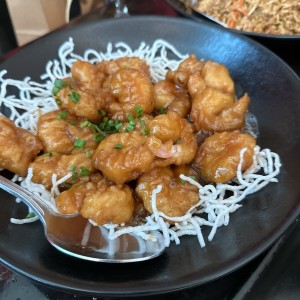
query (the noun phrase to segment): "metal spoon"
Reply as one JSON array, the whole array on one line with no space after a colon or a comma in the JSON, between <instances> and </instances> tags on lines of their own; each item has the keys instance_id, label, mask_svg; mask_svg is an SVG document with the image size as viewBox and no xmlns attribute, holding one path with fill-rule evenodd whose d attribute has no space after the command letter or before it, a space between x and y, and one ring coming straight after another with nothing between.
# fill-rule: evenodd
<instances>
[{"instance_id":1,"label":"metal spoon","mask_svg":"<svg viewBox=\"0 0 300 300\"><path fill-rule=\"evenodd\" d=\"M78 258L97 262L118 263L138 262L151 259L158 256L164 251L165 247L163 237L159 232L151 232L154 238L146 241L134 234L126 234L121 236L116 239L112 240L108 238L108 232L106 228L97 226L93 226L90 222L79 215L61 215L53 212L51 208L45 205L40 198L4 177L0 175L0 188L19 198L32 209L42 222L47 240L56 248L64 253Z\"/></svg>"}]
</instances>

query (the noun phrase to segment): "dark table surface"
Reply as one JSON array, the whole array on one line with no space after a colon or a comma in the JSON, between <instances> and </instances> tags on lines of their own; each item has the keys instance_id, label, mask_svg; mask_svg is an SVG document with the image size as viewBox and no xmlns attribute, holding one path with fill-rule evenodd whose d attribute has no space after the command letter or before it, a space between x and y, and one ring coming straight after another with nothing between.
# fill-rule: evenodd
<instances>
[{"instance_id":1,"label":"dark table surface","mask_svg":"<svg viewBox=\"0 0 300 300\"><path fill-rule=\"evenodd\" d=\"M300 225L297 219L294 223L288 230L273 246L254 260L238 270L228 275L201 286L176 292L171 294L159 295L144 297L143 299L152 299L163 300L172 299L176 300L193 299L250 299L300 299L300 255L298 255L300 248ZM71 294L59 291L31 280L9 269L5 266L0 264L0 300L26 300L37 299L41 300L52 299L77 299L82 300L93 299L111 299L106 297L102 298ZM131 15L160 15L184 17L170 7L165 1L159 0L149 0L145 1L137 0L127 0L129 11ZM289 44L276 43L259 40L263 44L280 57L300 76L300 41ZM109 18L113 17L114 11L112 6L105 6L83 17L78 18L74 18L69 26L76 26L83 22L101 18ZM10 43L3 48L5 55L2 55L0 50L0 61L12 55L16 46L14 43L14 38L10 36L1 36L0 30L0 45L4 38L8 39ZM12 34L11 28L8 29L9 34Z\"/></svg>"}]
</instances>

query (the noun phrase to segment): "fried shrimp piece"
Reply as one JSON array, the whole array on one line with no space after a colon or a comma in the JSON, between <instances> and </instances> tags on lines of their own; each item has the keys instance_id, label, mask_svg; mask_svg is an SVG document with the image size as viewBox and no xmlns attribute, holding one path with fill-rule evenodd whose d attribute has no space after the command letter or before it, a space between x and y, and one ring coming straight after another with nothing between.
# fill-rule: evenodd
<instances>
[{"instance_id":1,"label":"fried shrimp piece","mask_svg":"<svg viewBox=\"0 0 300 300\"><path fill-rule=\"evenodd\" d=\"M106 78L105 74L97 67L98 66L89 62L77 60L72 66L71 69L71 75L74 80L79 84L83 86L84 88L93 92L93 93L97 93L102 87L103 82Z\"/></svg>"},{"instance_id":2,"label":"fried shrimp piece","mask_svg":"<svg viewBox=\"0 0 300 300\"><path fill-rule=\"evenodd\" d=\"M156 168L148 172L141 175L138 180L137 185L135 190L138 196L143 202L145 207L148 212L153 213L151 197L152 197L152 192L158 185L162 185L162 191L156 195L156 208L160 211L171 217L181 216L185 215L188 210L199 201L198 188L180 179L178 175L182 174L195 177L197 176L196 172L190 167L181 167L181 169L168 167Z\"/></svg>"},{"instance_id":3,"label":"fried shrimp piece","mask_svg":"<svg viewBox=\"0 0 300 300\"><path fill-rule=\"evenodd\" d=\"M100 143L93 155L92 158L95 167L101 171L108 179L116 183L121 184L135 179L144 172L150 170L155 156L154 154L161 145L160 140L150 136L145 136L136 131L131 132L127 132L111 134Z\"/></svg>"},{"instance_id":4,"label":"fried shrimp piece","mask_svg":"<svg viewBox=\"0 0 300 300\"><path fill-rule=\"evenodd\" d=\"M158 83L154 85L155 103L154 108L158 111L164 110L176 112L180 117L186 117L190 110L191 106L191 101L187 89L177 86L172 82L167 80L163 80L158 82Z\"/></svg>"},{"instance_id":5,"label":"fried shrimp piece","mask_svg":"<svg viewBox=\"0 0 300 300\"><path fill-rule=\"evenodd\" d=\"M56 205L60 213L67 214L79 213L84 217L90 219L99 225L110 223L116 224L129 223L133 215L135 201L134 200L131 189L126 185L115 185L110 182L97 173L92 176L89 182L79 182L75 184L69 189L61 193L56 199Z\"/></svg>"},{"instance_id":6,"label":"fried shrimp piece","mask_svg":"<svg viewBox=\"0 0 300 300\"><path fill-rule=\"evenodd\" d=\"M250 135L241 133L238 131L228 132L216 133L205 139L203 143L199 147L195 158L193 162L194 166L198 169L205 180L209 182L220 183L224 183L236 177L237 173L237 168L240 161L240 153L243 148L246 148L246 152L244 153L242 167L242 171L247 170L252 165L254 152L254 148L256 144L256 140Z\"/></svg>"},{"instance_id":7,"label":"fried shrimp piece","mask_svg":"<svg viewBox=\"0 0 300 300\"><path fill-rule=\"evenodd\" d=\"M87 178L96 171L93 165L91 158L87 158L85 152L81 152L68 155L63 155L55 153L52 153L48 155L42 155L36 158L30 165L32 169L33 175L32 180L33 182L43 184L49 191L52 186L52 175L55 174L57 175L57 180L63 177L69 173L72 173L72 177L65 181L64 183L68 183L72 184L83 178Z\"/></svg>"},{"instance_id":8,"label":"fried shrimp piece","mask_svg":"<svg viewBox=\"0 0 300 300\"><path fill-rule=\"evenodd\" d=\"M246 94L237 101L230 95L209 87L204 89L201 93L196 94L193 99L190 117L194 124L196 131L218 132L234 130L243 128L245 123L245 118L250 100L249 96Z\"/></svg>"},{"instance_id":9,"label":"fried shrimp piece","mask_svg":"<svg viewBox=\"0 0 300 300\"><path fill-rule=\"evenodd\" d=\"M44 185L47 190L50 190L52 186L52 176L56 173L56 169L58 162L61 157L61 154L55 153L46 153L48 154L41 155L36 158L29 166L32 170L32 182L37 183Z\"/></svg>"},{"instance_id":10,"label":"fried shrimp piece","mask_svg":"<svg viewBox=\"0 0 300 300\"><path fill-rule=\"evenodd\" d=\"M55 200L56 206L59 212L63 214L74 214L79 213L83 203L84 199L87 194L96 192L98 187L104 184L108 184L100 173L95 173L90 177L88 181L81 181L77 182L68 189L62 192L57 196Z\"/></svg>"},{"instance_id":11,"label":"fried shrimp piece","mask_svg":"<svg viewBox=\"0 0 300 300\"><path fill-rule=\"evenodd\" d=\"M24 129L18 127L9 119L3 115L0 115L0 168L3 168L15 173L24 178L27 174L28 166L43 148L42 143L39 138L34 135L28 131Z\"/></svg>"},{"instance_id":12,"label":"fried shrimp piece","mask_svg":"<svg viewBox=\"0 0 300 300\"><path fill-rule=\"evenodd\" d=\"M234 96L234 83L231 77L227 68L223 65L216 62L210 61L206 61L202 70L201 73L205 82L207 86L228 94Z\"/></svg>"},{"instance_id":13,"label":"fried shrimp piece","mask_svg":"<svg viewBox=\"0 0 300 300\"><path fill-rule=\"evenodd\" d=\"M64 154L70 154L76 147L74 149L74 144L77 140L81 140L84 145L85 149L95 149L98 145L95 141L95 136L91 128L87 126L83 128L81 125L84 119L76 117L72 115L65 110L57 110L45 114L40 117L38 123L38 136L42 142L44 147L44 152L54 152Z\"/></svg>"},{"instance_id":14,"label":"fried shrimp piece","mask_svg":"<svg viewBox=\"0 0 300 300\"><path fill-rule=\"evenodd\" d=\"M101 89L94 93L86 88L82 85L77 84L71 80L65 79L65 86L58 91L56 95L57 99L59 99L60 107L68 110L72 114L76 116L86 118L92 122L99 122L102 118L101 114L99 114L99 111L105 108L105 102L107 98L112 97L110 93L105 89Z\"/></svg>"},{"instance_id":15,"label":"fried shrimp piece","mask_svg":"<svg viewBox=\"0 0 300 300\"><path fill-rule=\"evenodd\" d=\"M145 114L148 114L152 112L154 107L154 89L149 76L142 72L138 70L132 69L121 69L114 73L111 77L109 86L111 94L116 98L106 99L106 110L110 116L114 119L125 119L128 114L132 114L136 116L136 112L135 107L138 106L142 109Z\"/></svg>"},{"instance_id":16,"label":"fried shrimp piece","mask_svg":"<svg viewBox=\"0 0 300 300\"><path fill-rule=\"evenodd\" d=\"M191 73L187 83L188 90L192 98L192 105L190 115L191 120L194 122L195 128L198 131L202 130L210 133L241 129L244 125L245 117L249 106L250 98L245 94L240 100L235 100L234 93L234 83L227 68L223 65L212 61L202 62L203 66L201 70L197 70L193 73Z\"/></svg>"},{"instance_id":17,"label":"fried shrimp piece","mask_svg":"<svg viewBox=\"0 0 300 300\"><path fill-rule=\"evenodd\" d=\"M151 135L157 138L161 141L162 145L155 153L156 157L154 162L154 166L167 166L173 164L178 165L190 163L193 159L195 155L197 148L197 143L196 138L193 133L193 129L191 124L185 119L180 117L177 113L173 112L169 112L166 114L158 115L153 119L149 122L148 126L150 130L150 135Z\"/></svg>"},{"instance_id":18,"label":"fried shrimp piece","mask_svg":"<svg viewBox=\"0 0 300 300\"><path fill-rule=\"evenodd\" d=\"M174 71L168 71L166 75L166 79L171 81L175 83L175 84L186 88L188 83L189 77L194 73L202 70L206 62L197 60L197 59L195 55L191 55L186 59L179 64L178 68Z\"/></svg>"},{"instance_id":19,"label":"fried shrimp piece","mask_svg":"<svg viewBox=\"0 0 300 300\"><path fill-rule=\"evenodd\" d=\"M103 225L109 223L118 224L129 223L133 215L134 209L134 200L131 189L126 185L121 186L117 185L111 185L109 186L102 186L92 193L88 193L85 197L80 212L83 217L87 218L92 220L99 225Z\"/></svg>"},{"instance_id":20,"label":"fried shrimp piece","mask_svg":"<svg viewBox=\"0 0 300 300\"><path fill-rule=\"evenodd\" d=\"M137 70L144 73L148 76L150 77L150 72L149 67L145 61L137 57L122 57L124 58L120 58L113 60L100 62L97 66L98 69L102 72L107 75L112 75L121 69L132 69Z\"/></svg>"}]
</instances>

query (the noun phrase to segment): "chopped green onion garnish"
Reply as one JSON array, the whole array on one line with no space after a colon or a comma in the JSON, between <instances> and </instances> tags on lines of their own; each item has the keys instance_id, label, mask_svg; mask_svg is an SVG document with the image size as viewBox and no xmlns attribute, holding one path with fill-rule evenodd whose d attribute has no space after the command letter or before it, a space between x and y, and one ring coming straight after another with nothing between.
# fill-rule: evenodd
<instances>
[{"instance_id":1,"label":"chopped green onion garnish","mask_svg":"<svg viewBox=\"0 0 300 300\"><path fill-rule=\"evenodd\" d=\"M84 148L86 144L86 141L83 139L77 139L76 141L75 139L74 146L76 148Z\"/></svg>"},{"instance_id":2,"label":"chopped green onion garnish","mask_svg":"<svg viewBox=\"0 0 300 300\"><path fill-rule=\"evenodd\" d=\"M72 176L72 180L75 181L78 179L78 173L76 172L74 172Z\"/></svg>"},{"instance_id":3,"label":"chopped green onion garnish","mask_svg":"<svg viewBox=\"0 0 300 300\"><path fill-rule=\"evenodd\" d=\"M196 180L196 176L195 176L189 175L191 176L186 176L194 180ZM181 184L185 184L186 180L182 179L180 179Z\"/></svg>"},{"instance_id":4,"label":"chopped green onion garnish","mask_svg":"<svg viewBox=\"0 0 300 300\"><path fill-rule=\"evenodd\" d=\"M80 168L80 176L89 176L90 174L90 172L86 167L82 166Z\"/></svg>"},{"instance_id":5,"label":"chopped green onion garnish","mask_svg":"<svg viewBox=\"0 0 300 300\"><path fill-rule=\"evenodd\" d=\"M55 79L53 89L52 88L52 93L55 97L59 91L64 87L66 86L66 82L62 81L64 80L59 79Z\"/></svg>"},{"instance_id":6,"label":"chopped green onion garnish","mask_svg":"<svg viewBox=\"0 0 300 300\"><path fill-rule=\"evenodd\" d=\"M69 98L71 99L73 103L78 103L80 99L80 94L78 92L74 91L73 90L71 94L68 94Z\"/></svg>"},{"instance_id":7,"label":"chopped green onion garnish","mask_svg":"<svg viewBox=\"0 0 300 300\"><path fill-rule=\"evenodd\" d=\"M146 126L146 122L144 120L140 120L140 124L143 126Z\"/></svg>"},{"instance_id":8,"label":"chopped green onion garnish","mask_svg":"<svg viewBox=\"0 0 300 300\"><path fill-rule=\"evenodd\" d=\"M129 132L134 130L135 129L135 125L133 125L129 123L129 124L126 125L126 131Z\"/></svg>"},{"instance_id":9,"label":"chopped green onion garnish","mask_svg":"<svg viewBox=\"0 0 300 300\"><path fill-rule=\"evenodd\" d=\"M105 139L106 135L105 136L102 132L98 134L97 134L94 139L95 141L99 143L103 140Z\"/></svg>"},{"instance_id":10,"label":"chopped green onion garnish","mask_svg":"<svg viewBox=\"0 0 300 300\"><path fill-rule=\"evenodd\" d=\"M145 128L142 130L142 134L145 135L149 135L150 133L150 129L149 128Z\"/></svg>"},{"instance_id":11,"label":"chopped green onion garnish","mask_svg":"<svg viewBox=\"0 0 300 300\"><path fill-rule=\"evenodd\" d=\"M132 114L128 114L127 118L129 122L134 122L134 116Z\"/></svg>"},{"instance_id":12,"label":"chopped green onion garnish","mask_svg":"<svg viewBox=\"0 0 300 300\"><path fill-rule=\"evenodd\" d=\"M91 123L87 120L85 121L84 121L78 126L81 128L83 128L89 126Z\"/></svg>"},{"instance_id":13,"label":"chopped green onion garnish","mask_svg":"<svg viewBox=\"0 0 300 300\"><path fill-rule=\"evenodd\" d=\"M140 118L142 117L143 113L143 111L141 107L139 106L135 106L135 110L137 114L137 118L141 119Z\"/></svg>"},{"instance_id":14,"label":"chopped green onion garnish","mask_svg":"<svg viewBox=\"0 0 300 300\"><path fill-rule=\"evenodd\" d=\"M66 119L68 115L68 112L66 110L62 111L59 115L58 113L57 118L59 120Z\"/></svg>"},{"instance_id":15,"label":"chopped green onion garnish","mask_svg":"<svg viewBox=\"0 0 300 300\"><path fill-rule=\"evenodd\" d=\"M107 113L103 110L98 110L98 113L102 116L104 117L106 114Z\"/></svg>"},{"instance_id":16,"label":"chopped green onion garnish","mask_svg":"<svg viewBox=\"0 0 300 300\"><path fill-rule=\"evenodd\" d=\"M27 219L35 217L35 213L34 212L30 212L30 214L29 212L25 218Z\"/></svg>"},{"instance_id":17,"label":"chopped green onion garnish","mask_svg":"<svg viewBox=\"0 0 300 300\"><path fill-rule=\"evenodd\" d=\"M160 108L159 113L162 114L166 114L168 110L165 108Z\"/></svg>"},{"instance_id":18,"label":"chopped green onion garnish","mask_svg":"<svg viewBox=\"0 0 300 300\"><path fill-rule=\"evenodd\" d=\"M76 122L74 121L70 121L69 124L72 125L76 125Z\"/></svg>"},{"instance_id":19,"label":"chopped green onion garnish","mask_svg":"<svg viewBox=\"0 0 300 300\"><path fill-rule=\"evenodd\" d=\"M92 155L90 151L88 151L90 150L86 151L86 158L91 158Z\"/></svg>"},{"instance_id":20,"label":"chopped green onion garnish","mask_svg":"<svg viewBox=\"0 0 300 300\"><path fill-rule=\"evenodd\" d=\"M43 155L43 156L48 157L52 157L53 153L52 155L52 152L45 152Z\"/></svg>"},{"instance_id":21,"label":"chopped green onion garnish","mask_svg":"<svg viewBox=\"0 0 300 300\"><path fill-rule=\"evenodd\" d=\"M62 101L58 98L56 98L55 101L58 105L61 105L62 103Z\"/></svg>"},{"instance_id":22,"label":"chopped green onion garnish","mask_svg":"<svg viewBox=\"0 0 300 300\"><path fill-rule=\"evenodd\" d=\"M70 189L72 186L72 184L68 183L64 183L64 186L68 189Z\"/></svg>"},{"instance_id":23,"label":"chopped green onion garnish","mask_svg":"<svg viewBox=\"0 0 300 300\"><path fill-rule=\"evenodd\" d=\"M123 146L122 144L116 144L114 147L114 149L119 150L120 150L124 147Z\"/></svg>"},{"instance_id":24,"label":"chopped green onion garnish","mask_svg":"<svg viewBox=\"0 0 300 300\"><path fill-rule=\"evenodd\" d=\"M70 169L71 172L75 172L75 171L77 167L75 165L71 165L69 169Z\"/></svg>"}]
</instances>

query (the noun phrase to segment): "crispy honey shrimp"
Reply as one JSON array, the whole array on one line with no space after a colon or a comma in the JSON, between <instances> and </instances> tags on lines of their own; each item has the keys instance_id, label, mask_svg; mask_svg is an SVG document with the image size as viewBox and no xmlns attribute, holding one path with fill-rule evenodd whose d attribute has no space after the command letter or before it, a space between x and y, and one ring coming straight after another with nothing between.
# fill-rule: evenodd
<instances>
[{"instance_id":1,"label":"crispy honey shrimp","mask_svg":"<svg viewBox=\"0 0 300 300\"><path fill-rule=\"evenodd\" d=\"M71 69L71 75L72 77L77 83L78 84L82 85L85 89L92 91L94 94L98 92L102 87L103 82L106 78L106 76L96 65L89 62L77 60L72 66Z\"/></svg>"},{"instance_id":2,"label":"crispy honey shrimp","mask_svg":"<svg viewBox=\"0 0 300 300\"><path fill-rule=\"evenodd\" d=\"M166 75L166 79L169 80L182 87L187 87L189 78L190 78L191 74L202 70L206 62L197 60L196 56L195 55L191 55L186 59L179 64L178 68L174 71L168 71Z\"/></svg>"},{"instance_id":3,"label":"crispy honey shrimp","mask_svg":"<svg viewBox=\"0 0 300 300\"><path fill-rule=\"evenodd\" d=\"M40 183L50 190L52 186L52 175L55 174L57 175L57 180L61 178L70 173L73 175L67 180L64 183L72 184L82 179L83 178L87 178L96 171L93 165L91 158L87 158L86 153L84 152L81 152L68 155L64 155L53 153L37 157L30 165L32 169L33 174L32 181L36 183Z\"/></svg>"},{"instance_id":4,"label":"crispy honey shrimp","mask_svg":"<svg viewBox=\"0 0 300 300\"><path fill-rule=\"evenodd\" d=\"M87 182L79 182L77 183L69 189L61 193L56 199L56 204L60 213L67 214L80 212L83 217L90 219L98 225L102 225L110 223L117 224L129 223L133 215L134 207L134 200L131 189L126 185L120 186L114 185L99 174L95 174L91 180Z\"/></svg>"},{"instance_id":5,"label":"crispy honey shrimp","mask_svg":"<svg viewBox=\"0 0 300 300\"><path fill-rule=\"evenodd\" d=\"M245 124L245 117L247 113L250 100L249 96L247 94L238 100L236 101L231 95L224 93L212 88L206 88L200 93L196 94L193 98L190 117L194 124L196 131L217 132L234 130L243 128Z\"/></svg>"},{"instance_id":6,"label":"crispy honey shrimp","mask_svg":"<svg viewBox=\"0 0 300 300\"><path fill-rule=\"evenodd\" d=\"M101 171L107 178L114 182L119 184L136 179L141 173L148 171L151 167L155 156L154 154L161 145L160 140L154 137L142 135L139 131L133 131L131 132L116 133L107 137L100 143L92 157L95 167Z\"/></svg>"},{"instance_id":7,"label":"crispy honey shrimp","mask_svg":"<svg viewBox=\"0 0 300 300\"><path fill-rule=\"evenodd\" d=\"M149 76L145 74L145 73L135 69L120 69L111 76L109 83L109 87L110 91L114 98L106 99L106 110L110 116L114 119L125 119L128 114L132 114L136 116L135 106L139 106L146 115L152 112L154 107L154 88Z\"/></svg>"},{"instance_id":8,"label":"crispy honey shrimp","mask_svg":"<svg viewBox=\"0 0 300 300\"><path fill-rule=\"evenodd\" d=\"M77 140L81 140L84 144L85 149L95 149L98 144L96 143L94 138L95 136L90 127L82 127L81 125L84 119L71 115L68 111L64 110L57 110L42 115L39 119L37 126L38 130L37 134L43 144L44 152L52 152L64 154L70 154L75 148L74 144Z\"/></svg>"},{"instance_id":9,"label":"crispy honey shrimp","mask_svg":"<svg viewBox=\"0 0 300 300\"><path fill-rule=\"evenodd\" d=\"M55 96L58 101L60 108L66 109L72 114L76 116L85 118L92 122L99 122L102 118L101 114L98 112L105 108L105 104L108 99L113 97L107 89L101 89L94 93L83 86L76 83L66 79L65 81L64 87L57 92Z\"/></svg>"},{"instance_id":10,"label":"crispy honey shrimp","mask_svg":"<svg viewBox=\"0 0 300 300\"><path fill-rule=\"evenodd\" d=\"M186 117L190 110L191 106L191 100L187 90L181 87L177 86L172 82L167 80L163 80L158 82L158 83L154 85L155 103L154 107L156 111L166 110L169 111L173 111L177 113L181 117Z\"/></svg>"},{"instance_id":11,"label":"crispy honey shrimp","mask_svg":"<svg viewBox=\"0 0 300 300\"><path fill-rule=\"evenodd\" d=\"M162 145L156 152L155 155L157 157L154 162L154 166L167 166L173 164L178 165L190 163L193 159L195 155L197 149L197 145L196 138L193 133L193 129L191 124L185 119L180 117L177 113L173 112L169 112L166 114L159 115L149 122L148 126L150 130L150 135L151 135L157 138L161 141Z\"/></svg>"},{"instance_id":12,"label":"crispy honey shrimp","mask_svg":"<svg viewBox=\"0 0 300 300\"><path fill-rule=\"evenodd\" d=\"M202 176L207 182L224 183L236 177L237 173L237 168L240 161L240 153L243 148L246 148L243 158L242 171L244 171L252 165L254 152L254 148L256 144L256 140L251 135L242 133L238 131L228 132L216 133L211 136L206 138L203 143L199 147L195 158L193 164L200 172Z\"/></svg>"},{"instance_id":13,"label":"crispy honey shrimp","mask_svg":"<svg viewBox=\"0 0 300 300\"><path fill-rule=\"evenodd\" d=\"M143 60L137 57L122 57L124 58L120 58L113 60L109 61L105 61L98 63L97 68L102 72L107 75L107 76L112 75L121 69L132 69L137 70L144 73L148 76L150 77L150 72L148 64Z\"/></svg>"},{"instance_id":14,"label":"crispy honey shrimp","mask_svg":"<svg viewBox=\"0 0 300 300\"><path fill-rule=\"evenodd\" d=\"M192 206L198 203L199 199L197 187L194 186L180 179L178 175L183 174L187 176L193 176L196 180L197 173L190 167L185 166L178 169L178 167L173 169L170 166L161 168L155 168L148 172L141 175L138 179L137 185L135 190L138 196L143 202L146 209L149 213L153 213L151 197L152 197L152 192L158 185L162 185L162 191L156 195L156 206L158 210L164 213L168 216L173 217L183 216Z\"/></svg>"},{"instance_id":15,"label":"crispy honey shrimp","mask_svg":"<svg viewBox=\"0 0 300 300\"><path fill-rule=\"evenodd\" d=\"M23 177L27 176L27 171L29 165L43 148L42 143L39 138L34 135L28 131L22 128L17 127L11 120L4 116L0 114L0 141L1 145L0 152L0 167L11 171Z\"/></svg>"}]
</instances>

